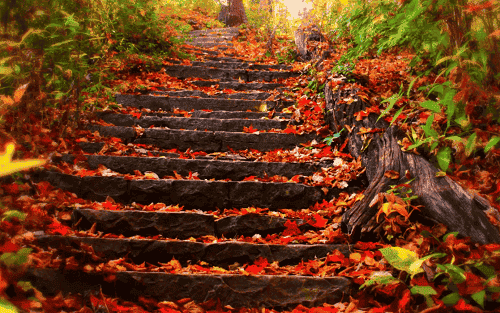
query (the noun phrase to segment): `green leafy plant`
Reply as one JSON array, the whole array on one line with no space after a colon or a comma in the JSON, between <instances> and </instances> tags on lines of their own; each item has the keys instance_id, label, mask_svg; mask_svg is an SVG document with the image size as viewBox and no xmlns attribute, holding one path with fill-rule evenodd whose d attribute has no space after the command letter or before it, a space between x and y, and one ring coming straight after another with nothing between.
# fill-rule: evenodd
<instances>
[{"instance_id":1,"label":"green leafy plant","mask_svg":"<svg viewBox=\"0 0 500 313\"><path fill-rule=\"evenodd\" d=\"M493 301L492 294L500 292L500 288L488 283L498 277L494 267L487 262L492 262L491 257L498 257L499 250L492 251L492 255L465 261L461 264L456 264L456 259L452 249L448 253L438 252L420 257L413 251L399 247L387 247L379 250L387 262L394 268L400 272L399 278L388 271L373 272L369 279L360 286L360 290L370 286L380 286L394 284L406 284L413 295L419 295L423 296L429 308L435 305L433 298L440 299L445 305L450 306L456 305L461 300L467 303L471 300L484 309L486 300ZM433 237L436 242L442 245L453 245L456 240L457 232L452 232L443 236L442 241L426 230L422 232L424 238ZM425 279L417 279L418 274L423 276L425 272L427 278L431 272L431 280L424 284ZM478 275L481 275L486 283L480 283ZM439 289L436 284L444 285L445 289ZM425 261L434 259L430 266ZM405 272L408 276L400 275ZM435 263L440 259L442 263Z\"/></svg>"},{"instance_id":2,"label":"green leafy plant","mask_svg":"<svg viewBox=\"0 0 500 313\"><path fill-rule=\"evenodd\" d=\"M323 143L324 141L327 145L331 145L332 144L334 140L338 139L341 135L341 134L345 129L346 128L342 128L340 131L334 134L323 139Z\"/></svg>"}]
</instances>

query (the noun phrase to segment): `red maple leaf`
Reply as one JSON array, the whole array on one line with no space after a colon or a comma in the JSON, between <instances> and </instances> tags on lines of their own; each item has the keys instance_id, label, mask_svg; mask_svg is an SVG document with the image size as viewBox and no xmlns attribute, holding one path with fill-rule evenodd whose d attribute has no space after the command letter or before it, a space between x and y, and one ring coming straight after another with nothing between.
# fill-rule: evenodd
<instances>
[{"instance_id":1,"label":"red maple leaf","mask_svg":"<svg viewBox=\"0 0 500 313\"><path fill-rule=\"evenodd\" d=\"M50 233L55 234L63 235L63 236L67 234L69 229L71 229L67 226L63 225L59 222L58 221L54 221L54 222L49 225L48 224L49 231Z\"/></svg>"},{"instance_id":2,"label":"red maple leaf","mask_svg":"<svg viewBox=\"0 0 500 313\"><path fill-rule=\"evenodd\" d=\"M296 134L297 132L294 125L289 125L283 132L283 133L290 134Z\"/></svg>"},{"instance_id":3,"label":"red maple leaf","mask_svg":"<svg viewBox=\"0 0 500 313\"><path fill-rule=\"evenodd\" d=\"M256 275L260 273L263 269L263 268L256 265L252 265L248 266L245 270L246 272Z\"/></svg>"},{"instance_id":4,"label":"red maple leaf","mask_svg":"<svg viewBox=\"0 0 500 313\"><path fill-rule=\"evenodd\" d=\"M109 210L117 210L118 205L116 205L108 201L102 203L103 208Z\"/></svg>"},{"instance_id":5,"label":"red maple leaf","mask_svg":"<svg viewBox=\"0 0 500 313\"><path fill-rule=\"evenodd\" d=\"M8 194L15 195L19 194L20 190L19 185L16 183L12 183L10 184L6 184L2 185L2 187Z\"/></svg>"},{"instance_id":6,"label":"red maple leaf","mask_svg":"<svg viewBox=\"0 0 500 313\"><path fill-rule=\"evenodd\" d=\"M262 257L258 257L254 262L254 266L255 265L259 266L263 268L269 265L269 264L266 258Z\"/></svg>"},{"instance_id":7,"label":"red maple leaf","mask_svg":"<svg viewBox=\"0 0 500 313\"><path fill-rule=\"evenodd\" d=\"M308 224L312 225L314 227L319 228L323 228L325 227L328 220L324 218L320 215L319 214L315 214L312 219L308 221Z\"/></svg>"},{"instance_id":8,"label":"red maple leaf","mask_svg":"<svg viewBox=\"0 0 500 313\"><path fill-rule=\"evenodd\" d=\"M10 241L9 241L0 246L0 252L5 253L11 252L15 252L19 250L20 248L19 246L15 244Z\"/></svg>"},{"instance_id":9,"label":"red maple leaf","mask_svg":"<svg viewBox=\"0 0 500 313\"><path fill-rule=\"evenodd\" d=\"M457 285L460 295L465 296L474 294L481 291L485 289L485 287L483 284L484 281L479 277L478 276L468 272L465 273L467 279L463 282Z\"/></svg>"},{"instance_id":10,"label":"red maple leaf","mask_svg":"<svg viewBox=\"0 0 500 313\"><path fill-rule=\"evenodd\" d=\"M283 232L283 236L292 236L301 234L301 230L298 227L296 221L293 221L287 220L284 225L286 228Z\"/></svg>"},{"instance_id":11,"label":"red maple leaf","mask_svg":"<svg viewBox=\"0 0 500 313\"><path fill-rule=\"evenodd\" d=\"M248 133L253 133L258 132L258 129L253 128L253 126L251 125L248 127L243 127L243 132Z\"/></svg>"}]
</instances>

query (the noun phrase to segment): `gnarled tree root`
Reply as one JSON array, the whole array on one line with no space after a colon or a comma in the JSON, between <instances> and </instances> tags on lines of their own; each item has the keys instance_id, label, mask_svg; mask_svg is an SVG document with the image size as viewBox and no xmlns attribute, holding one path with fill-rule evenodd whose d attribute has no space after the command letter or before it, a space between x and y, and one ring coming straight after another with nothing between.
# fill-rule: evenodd
<instances>
[{"instance_id":1,"label":"gnarled tree root","mask_svg":"<svg viewBox=\"0 0 500 313\"><path fill-rule=\"evenodd\" d=\"M477 195L473 195L462 188L459 184L447 177L436 177L438 169L423 157L416 154L402 151L398 141L404 137L397 129L381 119L377 121L378 116L372 113L360 121L356 120L354 113L365 109L368 105L355 95L355 90L332 90L330 84L326 84L325 91L327 113L326 117L332 130L339 132L346 125L350 126L351 130L348 135L348 145L349 151L354 158L360 157L363 165L366 169L369 185L364 193L365 197L346 212L343 217L343 228L353 239L368 238L380 230L382 221L377 222L376 218L378 207L369 205L377 194L391 189L390 185L398 185L409 181L405 176L406 170L414 180L410 183L413 194L418 196L419 203L423 205L421 209L421 214L431 221L445 224L450 231L458 231L460 235L467 236L473 241L479 243L500 243L500 233L490 222L486 214L486 210L493 210L488 201ZM378 133L358 134L361 127L373 129L378 128L382 130ZM390 170L399 172L399 179L391 179L383 175ZM355 100L352 102L342 100L350 97Z\"/></svg>"}]
</instances>

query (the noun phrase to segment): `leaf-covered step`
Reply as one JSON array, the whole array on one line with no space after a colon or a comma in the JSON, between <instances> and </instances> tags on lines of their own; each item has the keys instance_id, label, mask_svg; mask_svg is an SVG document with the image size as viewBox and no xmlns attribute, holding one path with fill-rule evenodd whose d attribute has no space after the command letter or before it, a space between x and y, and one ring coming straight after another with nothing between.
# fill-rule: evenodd
<instances>
[{"instance_id":1,"label":"leaf-covered step","mask_svg":"<svg viewBox=\"0 0 500 313\"><path fill-rule=\"evenodd\" d=\"M257 91L248 93L224 93L222 92L217 94L211 95L211 96L199 90L186 90L178 91L180 90L170 91L162 91L160 90L163 88L157 88L161 91L155 91L151 92L153 93L166 95L174 97L186 97L217 98L235 99L248 100L257 100L264 101L272 95L270 93L262 92Z\"/></svg>"},{"instance_id":2,"label":"leaf-covered step","mask_svg":"<svg viewBox=\"0 0 500 313\"><path fill-rule=\"evenodd\" d=\"M216 220L213 215L193 212L161 212L133 211L127 210L123 211L84 209L75 209L72 214L73 224L81 230L89 230L95 223L97 231L130 237L135 235L148 236L162 235L167 238L187 239L191 237L199 237L208 235L229 238L237 236L252 236L256 234L264 236L281 232L286 229L285 222L290 219L268 215L260 215L256 213L251 213L243 215L229 216ZM293 219L299 225L305 224L303 220Z\"/></svg>"},{"instance_id":3,"label":"leaf-covered step","mask_svg":"<svg viewBox=\"0 0 500 313\"><path fill-rule=\"evenodd\" d=\"M227 111L245 111L249 110L254 111L259 111L263 103L270 107L276 106L276 101L243 100L212 98L171 97L143 95L132 95L118 94L115 96L117 103L118 103L124 106L140 108L144 108L157 111L157 110L172 111L176 109L184 110L188 111L193 110L202 110L206 109L216 111L216 110Z\"/></svg>"},{"instance_id":4,"label":"leaf-covered step","mask_svg":"<svg viewBox=\"0 0 500 313\"><path fill-rule=\"evenodd\" d=\"M22 279L31 281L35 288L47 295L55 295L60 291L76 293L84 293L90 290L101 291L109 295L131 301L138 301L139 297L152 297L159 301L173 301L185 298L190 298L199 303L207 301L220 299L221 305L229 305L235 308L256 308L265 307L280 310L291 310L300 304L308 307L321 306L325 303L333 304L348 299L352 291L352 281L344 277L325 277L293 276L275 275L248 276L231 274L208 275L198 274L180 274L141 272L117 272L113 273L114 280L106 279L108 275L101 273L86 273L81 271L69 270L62 271L50 269L30 269Z\"/></svg>"},{"instance_id":5,"label":"leaf-covered step","mask_svg":"<svg viewBox=\"0 0 500 313\"><path fill-rule=\"evenodd\" d=\"M231 42L234 36L229 34L218 34L217 36L213 36L195 37L187 38L185 41L186 44L195 45L207 43L227 43Z\"/></svg>"},{"instance_id":6,"label":"leaf-covered step","mask_svg":"<svg viewBox=\"0 0 500 313\"><path fill-rule=\"evenodd\" d=\"M186 41L186 44L196 46L198 46L206 48L218 47L219 50L224 50L234 46L235 45L231 42L227 40L222 40L212 39L208 40L200 39L195 39L192 41Z\"/></svg>"},{"instance_id":7,"label":"leaf-covered step","mask_svg":"<svg viewBox=\"0 0 500 313\"><path fill-rule=\"evenodd\" d=\"M297 264L303 260L307 261L312 259L325 257L337 249L346 256L350 255L348 245L332 244L318 244L314 245L298 244L278 245L256 244L244 242L231 241L212 243L195 242L186 240L174 240L170 241L146 239L116 239L104 238L40 235L36 237L38 245L44 248L49 247L53 248L73 246L77 246L82 243L92 246L95 253L109 260L127 257L137 264L147 262L151 264L166 263L174 258L185 266L189 263L194 264L200 261L206 262L213 266L217 266L227 268L234 263L245 264L251 264L260 257L266 258L269 263L278 262L281 266Z\"/></svg>"},{"instance_id":8,"label":"leaf-covered step","mask_svg":"<svg viewBox=\"0 0 500 313\"><path fill-rule=\"evenodd\" d=\"M284 79L292 77L300 76L301 74L297 72L285 71L252 71L241 69L230 69L210 68L199 66L172 65L168 66L164 66L165 72L169 75L182 79L196 77L206 79L218 79L222 81L235 80L242 80L247 82L254 81L271 81L277 79Z\"/></svg>"},{"instance_id":9,"label":"leaf-covered step","mask_svg":"<svg viewBox=\"0 0 500 313\"><path fill-rule=\"evenodd\" d=\"M195 118L204 118L227 119L264 119L269 118L268 112L229 111L206 111L198 110L196 111L189 111L188 114ZM146 113L141 113L141 116L150 116L165 117L176 116L180 117L184 116L184 113L174 113L152 112L148 112ZM292 115L293 114L287 113L274 113L272 118L285 119L290 120ZM292 124L296 121L291 120Z\"/></svg>"},{"instance_id":10,"label":"leaf-covered step","mask_svg":"<svg viewBox=\"0 0 500 313\"><path fill-rule=\"evenodd\" d=\"M254 112L232 111L214 111L210 112L202 111L192 111L192 117L201 118L214 118L223 119L228 118L233 119L237 118L244 119L260 119L268 117L268 112ZM274 113L273 117L277 117L281 119L291 119L292 114L288 113ZM161 116L162 113L149 113L152 115Z\"/></svg>"},{"instance_id":11,"label":"leaf-covered step","mask_svg":"<svg viewBox=\"0 0 500 313\"><path fill-rule=\"evenodd\" d=\"M119 138L125 143L143 144L154 145L163 149L170 149L177 148L184 151L190 147L192 151L203 151L208 153L221 151L253 149L261 151L268 151L276 149L292 149L301 144L314 140L320 141L319 135L311 134L298 135L283 133L252 133L192 130L180 130L153 128L144 129L143 135L137 135L133 127L89 125L88 128L91 132L98 131L101 136Z\"/></svg>"},{"instance_id":12,"label":"leaf-covered step","mask_svg":"<svg viewBox=\"0 0 500 313\"><path fill-rule=\"evenodd\" d=\"M262 70L274 69L277 70L291 70L293 67L279 64L256 64L244 62L235 62L203 61L193 61L192 64L194 66L198 66L211 67L220 68L239 69Z\"/></svg>"},{"instance_id":13,"label":"leaf-covered step","mask_svg":"<svg viewBox=\"0 0 500 313\"><path fill-rule=\"evenodd\" d=\"M272 90L284 87L284 85L280 83L257 83L253 82L246 83L242 83L236 80L236 81L219 82L207 81L192 81L191 84L197 85L201 87L209 87L212 85L219 85L219 89L223 90L224 89L232 89L237 91L256 90Z\"/></svg>"},{"instance_id":14,"label":"leaf-covered step","mask_svg":"<svg viewBox=\"0 0 500 313\"><path fill-rule=\"evenodd\" d=\"M195 159L187 159L156 157L139 157L117 156L95 155L85 155L91 169L96 169L101 164L114 171L124 174L133 174L136 169L142 173L149 172L154 172L160 177L172 175L174 171L183 176L187 176L191 173L197 173L200 179L213 179L220 180L229 178L234 181L242 180L250 176L264 177L266 174L270 177L278 175L290 178L296 175L312 176L316 171L321 171L321 168L329 165L326 161L318 164L308 163L268 162L241 161L227 160ZM69 162L75 159L68 155L63 160Z\"/></svg>"},{"instance_id":15,"label":"leaf-covered step","mask_svg":"<svg viewBox=\"0 0 500 313\"><path fill-rule=\"evenodd\" d=\"M230 35L235 36L239 35L240 31L239 28L235 27L227 27L223 28L218 28L202 30L198 30L190 31L189 34L191 36L200 37L209 36L213 37L220 36L225 36Z\"/></svg>"},{"instance_id":16,"label":"leaf-covered step","mask_svg":"<svg viewBox=\"0 0 500 313\"><path fill-rule=\"evenodd\" d=\"M296 183L279 183L252 181L218 181L196 180L173 180L169 179L151 180L128 180L123 177L78 176L49 171L40 171L32 176L39 181L47 181L56 187L70 191L82 198L97 201L105 201L108 196L121 203L130 203L135 202L143 204L158 203L181 205L186 209L213 210L217 208L237 208L254 207L267 208L271 210L284 209L303 209L323 200L338 196L341 190L336 188L329 189L326 195L320 187L314 187ZM350 193L349 188L342 190Z\"/></svg>"},{"instance_id":17,"label":"leaf-covered step","mask_svg":"<svg viewBox=\"0 0 500 313\"><path fill-rule=\"evenodd\" d=\"M137 118L128 114L118 114L110 112L104 112L97 115L104 121L119 126L134 126L138 125L144 128L149 128L150 126L159 127L164 127L172 129L201 130L236 132L242 132L245 127L252 127L259 130L281 129L285 129L288 123L286 120L263 119L259 120L233 119L200 118L168 117L144 116Z\"/></svg>"},{"instance_id":18,"label":"leaf-covered step","mask_svg":"<svg viewBox=\"0 0 500 313\"><path fill-rule=\"evenodd\" d=\"M119 234L129 237L137 235L146 236L152 236L161 235L167 238L187 239L191 237L197 237L209 235L216 236L214 215L191 212L158 212L136 211L116 211L85 209L75 209L72 214L73 224L81 230L88 230L95 224L96 230L105 233Z\"/></svg>"}]
</instances>

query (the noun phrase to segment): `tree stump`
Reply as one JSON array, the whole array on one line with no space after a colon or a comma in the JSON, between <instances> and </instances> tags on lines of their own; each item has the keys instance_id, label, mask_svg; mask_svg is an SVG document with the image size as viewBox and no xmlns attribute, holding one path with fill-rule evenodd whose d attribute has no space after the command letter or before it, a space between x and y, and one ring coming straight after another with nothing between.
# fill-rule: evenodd
<instances>
[{"instance_id":1,"label":"tree stump","mask_svg":"<svg viewBox=\"0 0 500 313\"><path fill-rule=\"evenodd\" d=\"M247 18L242 0L230 0L228 6L222 5L218 16L218 20L222 22L229 27L236 27L242 24L247 22Z\"/></svg>"},{"instance_id":2,"label":"tree stump","mask_svg":"<svg viewBox=\"0 0 500 313\"><path fill-rule=\"evenodd\" d=\"M328 57L330 56L330 46L327 39L321 32L318 26L314 25L303 25L294 33L295 41L297 48L299 57L304 61L313 61L314 65L312 65L316 68ZM322 46L321 43L326 43Z\"/></svg>"},{"instance_id":3,"label":"tree stump","mask_svg":"<svg viewBox=\"0 0 500 313\"><path fill-rule=\"evenodd\" d=\"M409 173L410 178L416 178L410 184L414 195L418 196L417 203L423 205L419 214L431 221L445 224L449 231L458 231L460 235L471 237L472 241L483 244L500 242L499 231L489 222L486 211L496 212L486 199L466 191L459 184L447 177L436 177L438 169L422 156L413 153L403 152L397 141L404 139L404 134L395 127L381 119L377 121L378 115L371 113L360 121L356 120L355 113L365 109L370 106L356 95L357 90L349 90L341 88L345 80L332 90L331 81L325 86L326 112L326 118L332 130L338 132L347 125L351 130L347 136L349 153L356 158L360 157L363 165L366 169L369 185L364 193L365 197L351 208L343 215L342 224L342 230L355 239L373 239L373 235L381 230L382 221L378 222L376 218L378 206L370 205L372 201L377 195L391 189L390 185L399 185L409 181L405 174ZM358 134L361 127L382 130L376 133ZM388 178L384 174L389 171L399 172L399 178L395 179Z\"/></svg>"}]
</instances>

